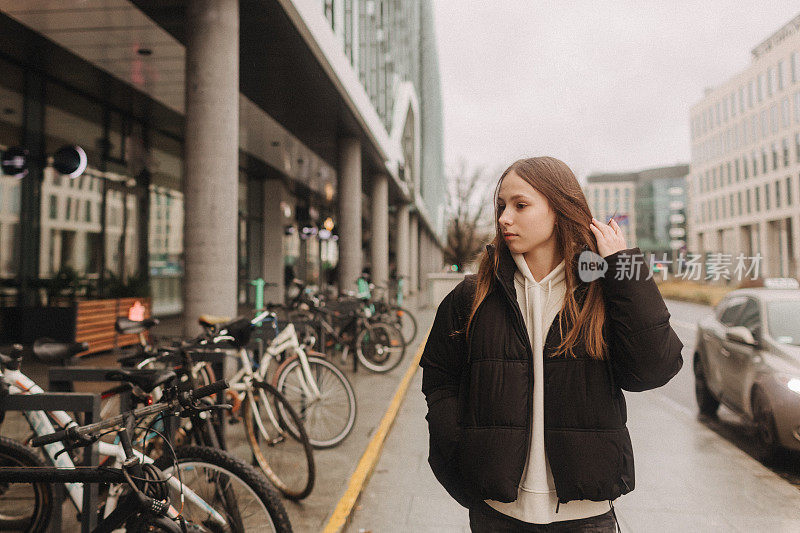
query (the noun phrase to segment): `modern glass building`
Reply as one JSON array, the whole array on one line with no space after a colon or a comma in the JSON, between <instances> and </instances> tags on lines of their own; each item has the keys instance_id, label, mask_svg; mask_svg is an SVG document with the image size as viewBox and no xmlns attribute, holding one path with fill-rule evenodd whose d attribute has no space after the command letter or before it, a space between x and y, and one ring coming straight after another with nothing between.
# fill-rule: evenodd
<instances>
[{"instance_id":1,"label":"modern glass building","mask_svg":"<svg viewBox=\"0 0 800 533\"><path fill-rule=\"evenodd\" d=\"M595 174L588 176L584 191L594 217L606 223L613 214L625 234L627 245L639 247L647 256L654 253L655 259L675 260L679 251L685 251L686 219L686 177L689 171L689 165L677 165L624 173Z\"/></svg>"},{"instance_id":2,"label":"modern glass building","mask_svg":"<svg viewBox=\"0 0 800 533\"><path fill-rule=\"evenodd\" d=\"M751 258L760 253L759 273L762 277L797 276L800 257L800 191L800 57L800 14L751 50L751 64L718 86L706 89L705 94L689 109L692 155L690 179L689 250L699 254L722 254L732 257L731 272L738 257Z\"/></svg>"},{"instance_id":3,"label":"modern glass building","mask_svg":"<svg viewBox=\"0 0 800 533\"><path fill-rule=\"evenodd\" d=\"M301 277L308 283L350 288L365 267L380 284L392 276L405 278L412 293L424 285L425 273L441 270L445 184L443 164L441 95L431 5L421 0L203 0L0 0L0 150L21 146L29 151L29 171L25 177L0 176L0 270L2 305L44 305L49 279L72 280L79 298L104 297L149 286L154 314L236 313L236 305L253 303L252 279L261 277L276 285L268 287L267 300L281 300L287 276ZM89 166L81 176L72 180L53 169L52 155L63 145L78 145L86 151Z\"/></svg>"}]
</instances>

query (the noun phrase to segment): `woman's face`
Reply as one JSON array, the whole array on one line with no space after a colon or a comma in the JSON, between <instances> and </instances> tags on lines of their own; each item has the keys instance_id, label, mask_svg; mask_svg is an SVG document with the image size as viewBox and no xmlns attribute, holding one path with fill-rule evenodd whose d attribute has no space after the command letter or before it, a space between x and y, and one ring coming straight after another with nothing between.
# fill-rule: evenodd
<instances>
[{"instance_id":1,"label":"woman's face","mask_svg":"<svg viewBox=\"0 0 800 533\"><path fill-rule=\"evenodd\" d=\"M498 220L503 237L510 251L514 253L526 253L548 241L552 236L555 225L555 215L546 198L522 178L512 171L506 175L501 184L498 196Z\"/></svg>"}]
</instances>

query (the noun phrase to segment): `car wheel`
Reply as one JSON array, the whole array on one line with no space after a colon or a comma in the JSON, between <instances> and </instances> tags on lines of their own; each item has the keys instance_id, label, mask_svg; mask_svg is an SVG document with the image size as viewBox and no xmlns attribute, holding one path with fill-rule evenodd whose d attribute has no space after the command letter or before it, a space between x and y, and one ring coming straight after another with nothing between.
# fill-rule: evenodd
<instances>
[{"instance_id":1,"label":"car wheel","mask_svg":"<svg viewBox=\"0 0 800 533\"><path fill-rule=\"evenodd\" d=\"M780 446L778 440L777 430L773 414L766 395L758 389L754 389L752 403L753 409L753 418L756 431L757 447L757 453L762 460L770 460L774 458L780 450Z\"/></svg>"},{"instance_id":2,"label":"car wheel","mask_svg":"<svg viewBox=\"0 0 800 533\"><path fill-rule=\"evenodd\" d=\"M707 384L699 356L695 356L694 362L695 390L696 399L700 414L707 417L716 418L719 406L719 401L714 397Z\"/></svg>"}]
</instances>

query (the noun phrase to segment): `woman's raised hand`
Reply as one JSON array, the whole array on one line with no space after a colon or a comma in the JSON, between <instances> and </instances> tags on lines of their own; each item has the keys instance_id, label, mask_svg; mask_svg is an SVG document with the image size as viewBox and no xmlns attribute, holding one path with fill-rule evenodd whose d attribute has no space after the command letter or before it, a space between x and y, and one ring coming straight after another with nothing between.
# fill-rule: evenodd
<instances>
[{"instance_id":1,"label":"woman's raised hand","mask_svg":"<svg viewBox=\"0 0 800 533\"><path fill-rule=\"evenodd\" d=\"M610 225L605 224L592 217L590 225L590 228L594 234L597 242L598 251L601 256L605 258L619 251L627 248L623 234L621 229L613 218Z\"/></svg>"}]
</instances>

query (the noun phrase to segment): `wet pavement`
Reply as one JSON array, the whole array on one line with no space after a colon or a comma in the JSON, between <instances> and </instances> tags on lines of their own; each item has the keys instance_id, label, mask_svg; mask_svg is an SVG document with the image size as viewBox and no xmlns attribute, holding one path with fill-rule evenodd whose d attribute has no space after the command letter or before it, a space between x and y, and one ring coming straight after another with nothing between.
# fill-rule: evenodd
<instances>
[{"instance_id":1,"label":"wet pavement","mask_svg":"<svg viewBox=\"0 0 800 533\"><path fill-rule=\"evenodd\" d=\"M711 311L705 306L669 301L674 327L684 343L684 365L680 373L664 388L643 393L626 393L636 464L636 490L616 500L617 514L624 532L800 531L800 459L791 453L775 464L763 465L753 457L753 436L745 422L723 408L717 421L697 419L691 365L696 323L702 315ZM361 495L348 526L348 532L434 532L469 531L467 511L454 502L435 480L427 463L428 439L420 372L417 372L372 474ZM296 532L321 531L344 493L351 475L381 420L402 377L432 321L435 309L418 310L419 332L402 365L388 374L378 375L335 360L354 385L358 401L358 417L353 432L339 447L315 451L317 479L313 493L303 502L284 502ZM20 437L28 433L14 412L3 426L3 434ZM231 427L233 449L245 460L251 460L242 433ZM22 370L42 383L47 369L30 362ZM74 510L66 503L64 532L75 528ZM91 362L97 366L110 364L101 358Z\"/></svg>"},{"instance_id":2,"label":"wet pavement","mask_svg":"<svg viewBox=\"0 0 800 533\"><path fill-rule=\"evenodd\" d=\"M666 387L642 393L625 393L628 404L628 425L633 442L636 467L636 489L616 501L617 516L624 532L691 532L747 531L800 532L800 490L745 452L735 441L748 438L745 424L742 434L731 440L707 422L698 420L694 399L691 358L694 348L694 325L701 314L710 312L708 307L668 301L674 328L684 343L684 367ZM426 532L469 532L467 511L452 500L434 478L427 463L426 404L420 391L421 371L416 375L373 474L352 517L347 531L379 533L401 531ZM720 420L736 425L732 415L721 412Z\"/></svg>"}]
</instances>

